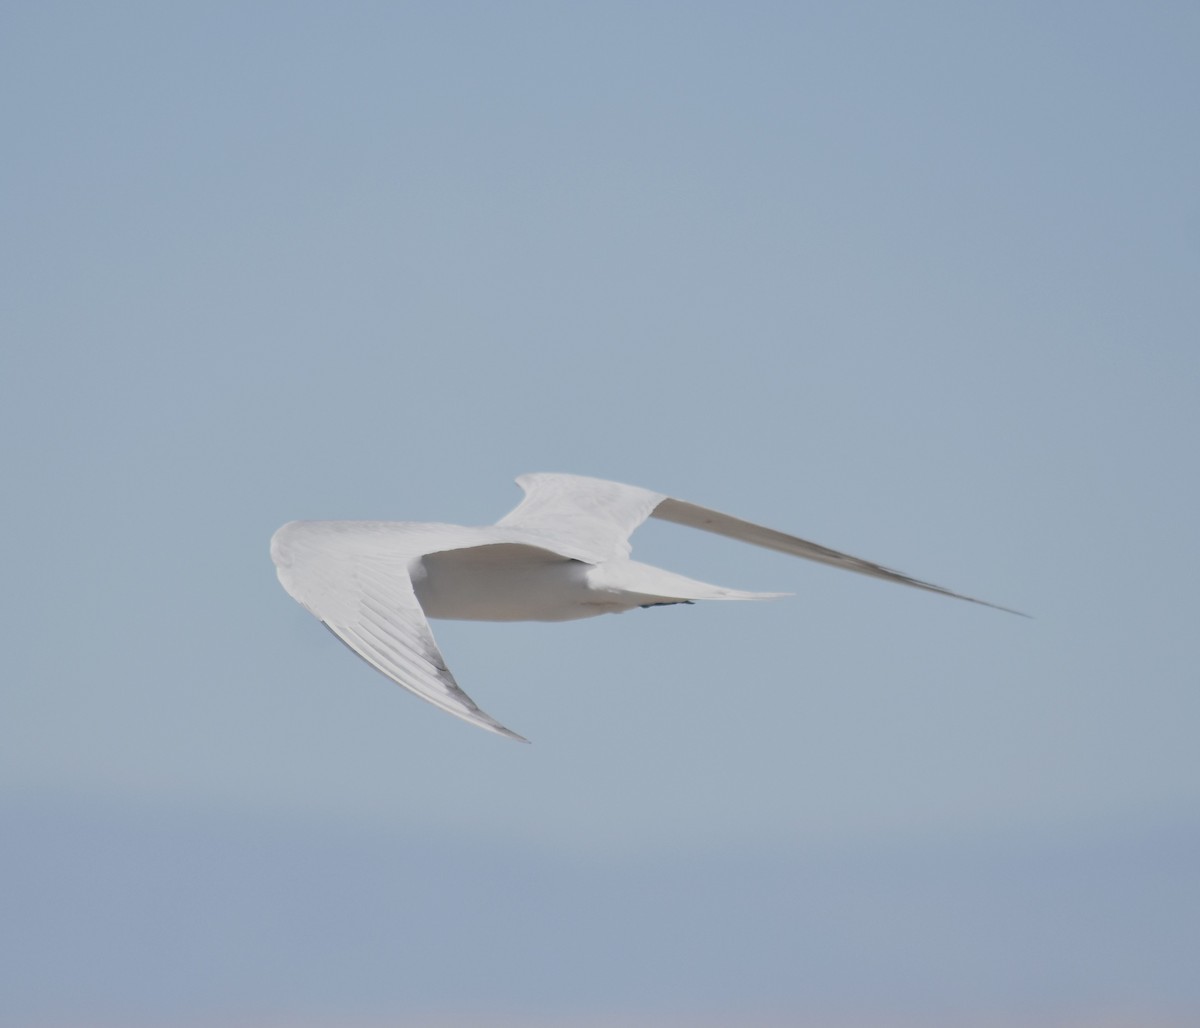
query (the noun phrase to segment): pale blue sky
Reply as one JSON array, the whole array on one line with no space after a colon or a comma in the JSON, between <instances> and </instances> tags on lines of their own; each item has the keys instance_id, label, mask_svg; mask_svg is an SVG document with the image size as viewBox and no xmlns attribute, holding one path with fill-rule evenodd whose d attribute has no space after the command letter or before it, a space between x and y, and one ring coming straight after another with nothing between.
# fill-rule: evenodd
<instances>
[{"instance_id":1,"label":"pale blue sky","mask_svg":"<svg viewBox=\"0 0 1200 1028\"><path fill-rule=\"evenodd\" d=\"M206 4L37 4L0 8L0 95L3 103L0 479L5 483L0 815L8 825L0 983L12 1024L403 1023L429 1017L763 1016L877 1019L1200 1017L1200 989L1184 955L1200 946L1200 683L1195 655L1200 357L1200 14L1192 4ZM386 518L487 524L515 505L519 472L570 471L635 483L772 525L1035 615L1031 623L656 523L634 537L638 557L729 586L796 592L775 604L695 605L559 625L434 624L456 677L484 708L535 743L527 748L487 735L420 703L354 660L278 587L266 551L271 531L290 518Z\"/></svg>"}]
</instances>

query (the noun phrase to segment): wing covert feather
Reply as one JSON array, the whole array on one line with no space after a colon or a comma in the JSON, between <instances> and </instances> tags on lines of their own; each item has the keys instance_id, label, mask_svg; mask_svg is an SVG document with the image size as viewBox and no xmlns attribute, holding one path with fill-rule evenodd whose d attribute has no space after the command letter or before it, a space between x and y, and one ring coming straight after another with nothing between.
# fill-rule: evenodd
<instances>
[{"instance_id":1,"label":"wing covert feather","mask_svg":"<svg viewBox=\"0 0 1200 1028\"><path fill-rule=\"evenodd\" d=\"M592 564L630 555L629 537L666 496L640 487L577 475L553 473L533 473L519 476L516 480L525 493L523 501L496 524L540 536L554 542L559 551Z\"/></svg>"}]
</instances>

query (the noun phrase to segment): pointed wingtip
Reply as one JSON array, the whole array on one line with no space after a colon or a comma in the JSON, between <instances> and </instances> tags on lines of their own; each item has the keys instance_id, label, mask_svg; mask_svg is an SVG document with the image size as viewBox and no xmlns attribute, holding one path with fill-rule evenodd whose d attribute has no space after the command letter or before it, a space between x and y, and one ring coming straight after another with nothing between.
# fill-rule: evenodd
<instances>
[{"instance_id":1,"label":"pointed wingtip","mask_svg":"<svg viewBox=\"0 0 1200 1028\"><path fill-rule=\"evenodd\" d=\"M1035 616L1015 609L1000 606L996 606L997 609L1003 612L1009 613L1028 620L1035 620Z\"/></svg>"},{"instance_id":2,"label":"pointed wingtip","mask_svg":"<svg viewBox=\"0 0 1200 1028\"><path fill-rule=\"evenodd\" d=\"M530 744L530 740L511 730L489 716L480 711L478 712L482 717L478 716L464 719L494 734L525 744Z\"/></svg>"},{"instance_id":3,"label":"pointed wingtip","mask_svg":"<svg viewBox=\"0 0 1200 1028\"><path fill-rule=\"evenodd\" d=\"M531 740L520 735L506 728L501 727L496 730L496 733L501 735L506 738L513 740L526 745L531 745Z\"/></svg>"},{"instance_id":4,"label":"pointed wingtip","mask_svg":"<svg viewBox=\"0 0 1200 1028\"><path fill-rule=\"evenodd\" d=\"M1034 616L1018 610L975 598L966 596L959 594L951 594L956 598L963 599L975 604L983 606L1030 620L1034 620Z\"/></svg>"}]
</instances>

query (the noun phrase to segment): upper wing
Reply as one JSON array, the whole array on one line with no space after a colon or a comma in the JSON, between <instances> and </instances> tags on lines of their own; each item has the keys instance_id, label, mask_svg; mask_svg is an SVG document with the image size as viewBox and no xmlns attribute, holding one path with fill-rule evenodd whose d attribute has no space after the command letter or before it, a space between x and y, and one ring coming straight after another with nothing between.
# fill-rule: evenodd
<instances>
[{"instance_id":1,"label":"upper wing","mask_svg":"<svg viewBox=\"0 0 1200 1028\"><path fill-rule=\"evenodd\" d=\"M577 475L546 473L520 475L516 481L526 494L524 500L497 524L540 536L555 543L555 550L593 564L630 554L629 536L666 497L639 487Z\"/></svg>"},{"instance_id":2,"label":"upper wing","mask_svg":"<svg viewBox=\"0 0 1200 1028\"><path fill-rule=\"evenodd\" d=\"M521 475L516 481L526 493L524 501L497 524L518 528L557 541L559 551L595 563L630 554L629 536L648 517L686 525L819 562L1027 617L1021 612L967 596L865 560L710 509L635 486L570 474L538 473Z\"/></svg>"},{"instance_id":3,"label":"upper wing","mask_svg":"<svg viewBox=\"0 0 1200 1028\"><path fill-rule=\"evenodd\" d=\"M446 666L412 586L408 564L430 549L445 549L445 539L434 541L398 522L292 522L282 527L272 539L271 551L280 581L288 593L319 619L358 656L392 680L450 714L498 734L527 742L481 710L459 686Z\"/></svg>"},{"instance_id":4,"label":"upper wing","mask_svg":"<svg viewBox=\"0 0 1200 1028\"><path fill-rule=\"evenodd\" d=\"M919 580L877 564L792 536L697 505L668 497L663 499L650 514L656 518L705 530L757 545L859 573L903 584L1027 617L1021 612L957 593L945 588Z\"/></svg>"}]
</instances>

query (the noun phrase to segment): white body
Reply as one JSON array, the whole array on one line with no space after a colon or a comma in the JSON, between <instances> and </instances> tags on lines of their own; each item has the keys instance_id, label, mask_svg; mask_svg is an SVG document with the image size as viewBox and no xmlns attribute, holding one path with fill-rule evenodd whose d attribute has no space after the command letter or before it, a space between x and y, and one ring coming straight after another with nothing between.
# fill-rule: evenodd
<instances>
[{"instance_id":1,"label":"white body","mask_svg":"<svg viewBox=\"0 0 1200 1028\"><path fill-rule=\"evenodd\" d=\"M767 599L782 594L742 592L703 583L629 559L629 534L649 516L697 527L785 552L962 599L971 599L848 555L642 488L573 475L535 474L518 478L527 498L496 525L483 527L388 521L303 521L286 523L271 539L271 554L283 587L357 654L393 680L450 713L492 731L521 739L478 708L456 684L435 643L426 618L501 621L556 621L578 619L640 607L712 599Z\"/></svg>"}]
</instances>

